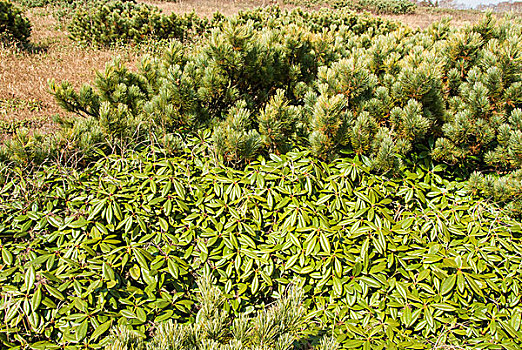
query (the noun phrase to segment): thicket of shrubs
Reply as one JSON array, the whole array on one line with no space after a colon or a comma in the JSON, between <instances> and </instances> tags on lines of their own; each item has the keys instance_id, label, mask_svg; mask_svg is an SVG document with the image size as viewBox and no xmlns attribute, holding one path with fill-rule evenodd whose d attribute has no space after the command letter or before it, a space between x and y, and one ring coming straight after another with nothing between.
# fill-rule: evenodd
<instances>
[{"instance_id":1,"label":"thicket of shrubs","mask_svg":"<svg viewBox=\"0 0 522 350\"><path fill-rule=\"evenodd\" d=\"M72 39L84 44L109 45L120 42L127 43L136 43L148 40L176 39L181 41L185 41L209 32L216 28L221 28L229 19L216 12L212 18L200 17L194 13L162 15L157 7L129 0L124 2L120 1L101 0L93 3L76 11L69 25L69 29ZM300 9L296 9L290 12L283 11L278 7L269 7L240 12L233 18L236 24L250 25L257 30L268 27L274 29L292 24L300 26L316 33L332 26L347 26L356 33L366 32L368 28L377 29L381 27L396 28L395 24L367 16L359 16L354 13L346 11L338 13L323 10L316 12L307 12Z\"/></svg>"},{"instance_id":2,"label":"thicket of shrubs","mask_svg":"<svg viewBox=\"0 0 522 350\"><path fill-rule=\"evenodd\" d=\"M519 348L522 310L520 303L522 230L520 223L505 216L494 206L467 193L464 183L447 181L441 166L433 167L427 159L402 170L395 178L372 174L357 158L341 158L329 163L321 162L306 150L254 161L243 170L231 169L214 158L209 132L187 143L180 142L175 155L164 159L162 150L108 157L79 172L51 166L31 178L21 172L3 181L0 190L0 319L0 339L8 346L36 343L35 348L49 348L54 344L96 347L113 326L124 326L146 335L165 320L194 323L194 279L209 272L228 301L222 308L233 314L260 309L285 292L286 286L297 278L305 293L304 306L311 311L311 330L332 332L344 348L429 348L438 341L448 345Z\"/></svg>"},{"instance_id":3,"label":"thicket of shrubs","mask_svg":"<svg viewBox=\"0 0 522 350\"><path fill-rule=\"evenodd\" d=\"M408 0L330 0L332 7L337 8L342 8L346 7L351 9L360 11L363 10L367 10L377 14L407 14L414 13L417 6L415 2Z\"/></svg>"},{"instance_id":4,"label":"thicket of shrubs","mask_svg":"<svg viewBox=\"0 0 522 350\"><path fill-rule=\"evenodd\" d=\"M453 28L444 20L424 30L414 30L365 15L345 11L309 13L270 8L244 12L229 20L217 15L191 43L173 41L161 57L145 57L137 72L116 61L97 74L95 82L76 91L68 82L51 82L51 92L71 116L60 121L63 130L51 136L19 132L0 149L0 340L3 347L55 348L68 346L99 348L109 344L124 348L155 347L158 339L200 339L195 348L234 347L237 328L223 327L225 317L262 311L294 284L303 289L311 342L332 332L342 348L431 348L435 343L465 347L520 349L521 344L522 224L516 218L521 212L522 25L515 21L498 21L489 15L473 27ZM224 299L223 312L209 318L197 315L196 279L211 274ZM279 331L280 341L271 342L287 348L295 335ZM251 335L257 331L249 320L242 329ZM106 8L127 8L119 2ZM41 166L39 171L27 171L28 166Z\"/></svg>"},{"instance_id":5,"label":"thicket of shrubs","mask_svg":"<svg viewBox=\"0 0 522 350\"><path fill-rule=\"evenodd\" d=\"M209 20L200 18L193 13L182 15L172 14L168 16L162 14L157 7L137 2L132 1L96 1L81 7L75 12L68 26L71 38L79 42L85 44L108 45L120 42L120 43L139 42L154 39L173 39L184 40L191 34L201 34L209 24Z\"/></svg>"},{"instance_id":6,"label":"thicket of shrubs","mask_svg":"<svg viewBox=\"0 0 522 350\"><path fill-rule=\"evenodd\" d=\"M133 73L116 63L99 75L95 89L87 85L77 94L67 84L50 86L61 104L80 115L87 110L92 123L108 118L107 134L115 136L135 134L137 122L142 130L152 128L167 133L190 133L203 127L213 127L217 152L232 162L244 162L266 152L284 153L295 145L309 146L322 159L332 159L345 148L367 157L376 171L387 171L397 167L403 157L429 150L434 160L468 169L509 171L522 166L522 100L520 24L498 21L489 16L476 26L453 30L447 22L440 22L423 31L392 27L364 16L359 19L350 13L336 13L337 17L318 14L315 22L300 13L263 10L263 14L275 17L278 25L257 28L264 18L254 13L240 15L238 20L223 23L195 50L174 43L163 58L146 58L139 73ZM88 119L77 120L81 125Z\"/></svg>"},{"instance_id":7,"label":"thicket of shrubs","mask_svg":"<svg viewBox=\"0 0 522 350\"><path fill-rule=\"evenodd\" d=\"M445 163L461 171L460 177L469 177L473 171L508 175L499 181L476 173L472 179L476 191L501 201L514 213L520 210L520 176L518 171L522 164L522 134L521 25L515 21L503 21L487 16L477 25L453 29L445 19L422 31L416 31L379 19L344 11L290 12L273 7L240 13L230 21L217 14L212 20L201 20L192 14L184 18L198 28L196 35L211 30L198 44L184 45L174 42L161 57L145 57L139 72L131 72L117 61L99 73L94 86L85 85L78 93L66 82L51 84L51 91L64 108L76 114L72 119L58 121L64 126L60 134L48 137L21 132L0 148L0 161L25 166L63 158L78 163L78 155L84 164L96 158L100 151L109 152L143 143L158 142L167 147L175 135L185 137L203 128L213 129L214 151L232 165L241 166L260 155L286 152L296 146L310 147L317 157L330 160L347 151L359 153L375 172L396 170L406 158L428 153L435 162ZM111 43L121 36L100 20L99 35ZM135 8L151 9L144 4L102 2L104 9ZM123 16L117 10L108 13L119 21ZM130 38L132 26L127 28L123 37Z\"/></svg>"},{"instance_id":8,"label":"thicket of shrubs","mask_svg":"<svg viewBox=\"0 0 522 350\"><path fill-rule=\"evenodd\" d=\"M72 3L77 3L81 2L86 4L87 0L13 0L11 1L15 3L26 8L45 7L43 6L52 5L65 5L69 6L74 4Z\"/></svg>"},{"instance_id":9,"label":"thicket of shrubs","mask_svg":"<svg viewBox=\"0 0 522 350\"><path fill-rule=\"evenodd\" d=\"M378 14L407 14L414 13L417 7L416 2L408 0L284 0L285 3L309 8L315 6L330 7L336 9L349 9L359 11L369 11Z\"/></svg>"},{"instance_id":10,"label":"thicket of shrubs","mask_svg":"<svg viewBox=\"0 0 522 350\"><path fill-rule=\"evenodd\" d=\"M498 20L486 15L481 22L464 28L452 28L446 19L423 30L413 30L378 19L345 11L308 13L297 10L288 13L275 7L240 13L230 21L216 17L215 28L197 44L185 45L173 42L162 57L146 57L138 72L131 72L117 61L98 74L94 86L86 85L77 92L66 82L51 84L51 90L61 105L77 116L61 122L66 129L54 139L42 137L30 142L22 133L0 149L0 160L17 162L21 165L58 158L75 159L67 153L80 154L85 162L96 158L99 149L109 152L143 143L158 142L166 146L178 135L183 139L201 129L213 129L214 151L231 165L240 167L261 155L286 152L296 146L310 148L319 159L331 160L348 151L361 155L374 172L384 173L398 168L408 158L428 153L434 162L449 165L467 179L474 170L486 174L507 174L504 179L494 181L478 174L473 177L476 191L500 199L513 214L520 211L520 176L515 173L522 165L522 132L521 25L515 21Z\"/></svg>"},{"instance_id":11,"label":"thicket of shrubs","mask_svg":"<svg viewBox=\"0 0 522 350\"><path fill-rule=\"evenodd\" d=\"M9 1L0 0L0 41L9 43L24 44L28 43L31 32L31 25L28 19L23 14L21 10L16 7Z\"/></svg>"}]
</instances>

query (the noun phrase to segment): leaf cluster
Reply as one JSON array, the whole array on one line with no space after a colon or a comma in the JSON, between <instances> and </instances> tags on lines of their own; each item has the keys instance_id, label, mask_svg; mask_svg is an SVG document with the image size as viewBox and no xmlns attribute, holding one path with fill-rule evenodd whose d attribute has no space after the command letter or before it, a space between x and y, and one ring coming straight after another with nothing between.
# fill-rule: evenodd
<instances>
[{"instance_id":1,"label":"leaf cluster","mask_svg":"<svg viewBox=\"0 0 522 350\"><path fill-rule=\"evenodd\" d=\"M112 325L131 327L136 333L147 334L155 325L169 319L183 323L193 321L195 276L211 274L226 300L222 309L233 314L264 308L283 293L296 277L305 294L304 305L311 311L318 330L333 331L342 346L352 348L416 346L425 349L440 338L447 344L485 347L500 343L509 350L521 345L520 267L522 226L491 205L470 195L462 183L449 182L440 176L441 166L420 165L405 170L396 178L373 175L357 156L323 163L305 151L256 160L243 170L231 169L210 156L210 137L209 132L186 144L180 141L177 156L164 158L159 151L106 157L81 172L50 166L30 179L22 173L3 179L0 195L0 319L0 337L6 346L30 344L36 348L50 348L55 345L97 347Z\"/></svg>"}]
</instances>

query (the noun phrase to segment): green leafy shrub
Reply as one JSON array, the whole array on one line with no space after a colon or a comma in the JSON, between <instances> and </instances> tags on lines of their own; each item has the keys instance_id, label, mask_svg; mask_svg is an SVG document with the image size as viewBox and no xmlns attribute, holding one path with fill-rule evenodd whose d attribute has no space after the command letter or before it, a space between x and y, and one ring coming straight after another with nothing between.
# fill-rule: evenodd
<instances>
[{"instance_id":1,"label":"green leafy shrub","mask_svg":"<svg viewBox=\"0 0 522 350\"><path fill-rule=\"evenodd\" d=\"M211 157L210 133L205 134L187 144L179 141L175 158L162 158L160 149L155 153L107 157L81 172L50 166L31 179L22 173L13 173L3 183L0 192L0 231L2 268L0 272L0 339L7 345L39 343L33 346L97 344L113 325L126 326L146 335L152 323L169 320L186 323L194 316L194 276L211 273L227 300L222 309L235 313L264 308L296 278L306 294L304 304L313 314L318 330L333 330L343 347L400 347L404 344L426 349L434 341L464 346L501 344L510 350L520 346L520 255L522 227L520 223L502 215L495 207L468 194L463 185L440 178L441 167L425 167L421 162L395 179L374 175L356 158L338 159L326 165L305 151L254 161L244 170L228 168Z\"/></svg>"},{"instance_id":2,"label":"green leafy shrub","mask_svg":"<svg viewBox=\"0 0 522 350\"><path fill-rule=\"evenodd\" d=\"M202 129L213 129L213 153L239 169L260 155L283 154L295 147L308 147L320 159L330 161L348 152L355 152L376 173L396 172L408 159L428 155L437 163L450 165L459 178L468 178L474 170L496 177L518 170L522 163L521 136L522 96L520 23L486 16L476 25L453 29L447 20L417 31L365 15L357 15L348 11L307 13L301 10L285 11L276 6L239 13L230 19L217 15L209 23L207 36L189 46L174 42L165 50L162 57L146 57L137 72L132 72L116 61L98 74L92 86L86 85L76 92L67 82L51 83L51 91L62 106L74 116L61 121L64 129L50 140L36 140L28 145L50 150L48 156L33 152L25 153L32 158L15 157L22 152L1 151L6 162L23 165L49 160L82 158L82 165L104 154L151 143L160 144L174 134L177 140L189 138ZM14 138L11 149L25 149L26 145ZM513 203L519 202L516 191L511 192ZM503 195L503 202L512 201Z\"/></svg>"},{"instance_id":3,"label":"green leafy shrub","mask_svg":"<svg viewBox=\"0 0 522 350\"><path fill-rule=\"evenodd\" d=\"M520 210L520 134L521 130L520 24L486 17L474 26L454 29L445 20L419 32L348 12L306 14L272 8L242 13L230 20L217 16L211 33L192 48L174 42L161 57L146 57L136 72L115 61L77 92L68 82L49 85L57 100L73 117L61 120L62 131L50 138L20 131L0 149L0 335L3 347L102 347L110 329L116 327L134 346L163 321L166 333L198 325L195 289L198 275L212 275L224 298L223 313L230 316L264 310L295 281L305 294L303 305L310 310L315 334L332 331L343 348L431 348L435 343L466 347L519 349L521 345L521 271L522 225L513 218ZM74 160L73 154L83 158L83 169L44 165L61 159ZM44 164L39 172L28 173L15 167L4 169L9 162L21 166ZM479 170L466 182L452 180Z\"/></svg>"},{"instance_id":4,"label":"green leafy shrub","mask_svg":"<svg viewBox=\"0 0 522 350\"><path fill-rule=\"evenodd\" d=\"M303 342L302 337L306 330L307 316L307 311L303 304L304 295L301 288L293 286L272 305L268 309L260 311L254 315L242 314L235 316L224 310L223 306L227 301L221 290L212 284L210 276L206 275L198 280L199 291L197 294L198 310L194 323L186 324L178 324L169 320L158 324L155 333L149 341L144 341L140 334L123 327L116 328L111 331L111 335L106 341L106 350L141 349L206 349L210 347L214 349L278 349L285 350L294 348L295 341ZM337 349L337 344L330 339L324 339L317 349L332 350Z\"/></svg>"},{"instance_id":5,"label":"green leafy shrub","mask_svg":"<svg viewBox=\"0 0 522 350\"><path fill-rule=\"evenodd\" d=\"M2 0L0 3L0 41L11 42L22 44L28 44L31 32L31 25L28 19L24 17L22 12L9 1Z\"/></svg>"}]
</instances>

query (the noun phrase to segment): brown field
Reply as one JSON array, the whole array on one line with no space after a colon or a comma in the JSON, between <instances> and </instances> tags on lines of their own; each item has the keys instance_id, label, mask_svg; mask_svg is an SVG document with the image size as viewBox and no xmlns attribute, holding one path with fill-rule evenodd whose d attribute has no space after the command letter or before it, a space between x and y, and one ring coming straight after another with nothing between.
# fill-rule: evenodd
<instances>
[{"instance_id":1,"label":"brown field","mask_svg":"<svg viewBox=\"0 0 522 350\"><path fill-rule=\"evenodd\" d=\"M453 25L461 26L477 22L483 15L480 11L465 10L467 11L460 10L428 8L418 8L414 14L402 15L383 15L382 17L397 21L415 28L424 28L428 26L432 23L440 20L446 17L451 17Z\"/></svg>"},{"instance_id":2,"label":"brown field","mask_svg":"<svg viewBox=\"0 0 522 350\"><path fill-rule=\"evenodd\" d=\"M27 11L27 16L33 25L32 34L30 39L34 46L29 52L10 47L0 47L0 121L27 120L39 127L49 128L51 121L51 115L64 113L56 103L48 91L48 80L53 79L58 81L67 80L78 87L83 83L92 81L95 76L95 72L104 68L105 64L118 55L127 61L134 62L137 55L130 50L120 49L101 49L83 48L76 45L67 36L67 32L59 27L63 24L54 16L50 8L38 8Z\"/></svg>"},{"instance_id":3,"label":"brown field","mask_svg":"<svg viewBox=\"0 0 522 350\"><path fill-rule=\"evenodd\" d=\"M0 123L11 123L16 120L26 121L28 126L45 131L52 130L52 116L56 114L64 114L48 91L48 80L53 79L60 81L66 80L78 87L83 83L90 82L94 79L96 71L101 70L114 56L119 56L131 66L135 66L141 54L139 49L131 47L107 49L81 48L68 38L64 21L60 20L60 14L51 7L29 9L26 14L33 26L31 41L35 47L28 51L22 51L12 48L0 47ZM182 13L194 11L201 15L209 16L218 11L226 15L230 15L244 9L277 3L272 0L237 0L233 1L219 0L179 0L175 3L156 0L148 0L146 2L157 6L165 13ZM429 9L420 8L416 14L388 16L384 17L415 27L422 28L444 17L453 16L456 26L477 21L481 16L479 12ZM0 135L0 139L4 138L6 134Z\"/></svg>"}]
</instances>

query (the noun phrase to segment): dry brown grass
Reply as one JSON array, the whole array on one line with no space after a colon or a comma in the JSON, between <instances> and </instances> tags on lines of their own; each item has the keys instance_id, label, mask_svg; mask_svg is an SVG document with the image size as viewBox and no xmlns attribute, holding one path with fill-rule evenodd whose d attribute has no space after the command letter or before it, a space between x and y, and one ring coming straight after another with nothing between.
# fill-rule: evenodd
<instances>
[{"instance_id":1,"label":"dry brown grass","mask_svg":"<svg viewBox=\"0 0 522 350\"><path fill-rule=\"evenodd\" d=\"M384 15L383 17L403 23L414 28L427 28L429 25L446 17L450 17L452 25L459 27L475 23L479 21L484 16L483 12L476 10L459 10L444 8L433 8L421 7L416 10L414 14L402 15ZM522 18L522 13L513 13L509 14L505 13L497 13L493 15L501 18L506 15L510 15L518 19Z\"/></svg>"},{"instance_id":2,"label":"dry brown grass","mask_svg":"<svg viewBox=\"0 0 522 350\"><path fill-rule=\"evenodd\" d=\"M418 8L414 14L396 15L383 15L382 17L400 22L414 28L427 28L429 25L446 17L452 17L452 24L456 26L462 26L475 23L484 15L478 11L468 11L445 9L422 8Z\"/></svg>"},{"instance_id":3,"label":"dry brown grass","mask_svg":"<svg viewBox=\"0 0 522 350\"><path fill-rule=\"evenodd\" d=\"M51 115L64 113L48 92L48 79L60 81L67 80L77 87L86 82L91 82L95 76L95 72L104 68L105 64L119 54L125 62L135 65L140 55L137 50L131 48L111 49L80 48L68 38L64 26L56 16L54 11L49 7L29 10L26 14L33 25L31 40L36 49L30 52L10 48L0 47L0 121L25 120L36 121L46 129L52 129ZM259 6L274 4L278 1L281 6L291 7L283 4L283 0L180 0L176 2L169 2L157 0L141 0L159 7L165 13L183 13L194 11L203 16L210 16L217 11L229 16L239 11ZM455 24L460 25L478 20L481 14L470 12L419 9L415 15L387 16L387 18L399 21L414 27L425 27L431 23L449 15L453 15Z\"/></svg>"},{"instance_id":4,"label":"dry brown grass","mask_svg":"<svg viewBox=\"0 0 522 350\"><path fill-rule=\"evenodd\" d=\"M48 91L48 79L54 79L60 81L67 80L77 87L84 83L92 81L96 71L104 68L105 64L118 55L130 63L134 63L138 57L130 50L118 49L95 49L79 47L68 38L65 30L59 29L60 21L54 17L49 8L42 8L29 10L26 14L33 26L32 34L30 39L35 48L28 50L22 50L11 47L0 47L0 120L36 120L48 127L51 125L51 116L55 114L64 114Z\"/></svg>"},{"instance_id":5,"label":"dry brown grass","mask_svg":"<svg viewBox=\"0 0 522 350\"><path fill-rule=\"evenodd\" d=\"M227 16L233 15L242 10L245 10L260 6L265 6L275 4L285 6L282 1L272 0L203 0L179 0L175 2L156 0L139 0L140 2L144 2L156 6L162 10L162 12L169 14L172 13L186 13L194 11L198 13L197 15L211 17L215 12L219 12Z\"/></svg>"}]
</instances>

